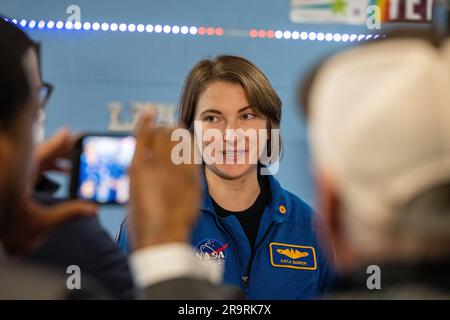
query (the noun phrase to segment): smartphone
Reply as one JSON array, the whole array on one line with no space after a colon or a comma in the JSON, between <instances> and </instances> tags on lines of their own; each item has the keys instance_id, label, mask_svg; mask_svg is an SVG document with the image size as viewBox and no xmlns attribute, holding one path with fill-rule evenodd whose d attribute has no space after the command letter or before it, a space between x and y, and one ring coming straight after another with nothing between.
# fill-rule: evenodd
<instances>
[{"instance_id":1,"label":"smartphone","mask_svg":"<svg viewBox=\"0 0 450 320\"><path fill-rule=\"evenodd\" d=\"M70 196L73 198L88 200L101 204L126 204L129 199L129 182L128 169L134 154L136 141L134 136L126 134L85 134L77 141L74 152L72 173L70 187Z\"/></svg>"}]
</instances>

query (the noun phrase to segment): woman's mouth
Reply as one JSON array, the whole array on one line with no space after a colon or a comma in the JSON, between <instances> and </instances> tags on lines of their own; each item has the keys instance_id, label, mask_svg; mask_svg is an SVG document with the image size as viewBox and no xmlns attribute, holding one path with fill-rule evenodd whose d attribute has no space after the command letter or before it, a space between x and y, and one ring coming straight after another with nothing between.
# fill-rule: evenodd
<instances>
[{"instance_id":1,"label":"woman's mouth","mask_svg":"<svg viewBox=\"0 0 450 320\"><path fill-rule=\"evenodd\" d=\"M223 157L228 164L231 160L233 163L239 160L245 160L246 150L236 150L232 151L228 150L226 151L222 151Z\"/></svg>"},{"instance_id":2,"label":"woman's mouth","mask_svg":"<svg viewBox=\"0 0 450 320\"><path fill-rule=\"evenodd\" d=\"M222 151L222 153L223 153L225 157L236 157L242 155L246 153L246 150L234 151L230 151L226 150L228 151Z\"/></svg>"}]
</instances>

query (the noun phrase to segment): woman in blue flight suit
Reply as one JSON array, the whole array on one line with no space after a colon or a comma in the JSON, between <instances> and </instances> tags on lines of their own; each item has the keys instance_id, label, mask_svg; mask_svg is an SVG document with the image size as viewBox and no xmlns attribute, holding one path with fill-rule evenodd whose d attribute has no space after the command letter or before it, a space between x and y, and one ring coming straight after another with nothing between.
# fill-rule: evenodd
<instances>
[{"instance_id":1,"label":"woman in blue flight suit","mask_svg":"<svg viewBox=\"0 0 450 320\"><path fill-rule=\"evenodd\" d=\"M278 161L279 153L279 131L281 115L281 101L269 81L259 69L248 60L234 56L220 56L213 59L205 59L196 64L186 79L180 101L180 112L181 122L195 133L196 146L203 156L203 197L200 215L192 234L192 244L197 250L198 257L224 266L224 282L241 287L249 299L309 299L318 297L326 291L334 277L333 270L327 260L327 255L319 245L313 210L299 198L284 189L272 175L267 175L266 164ZM118 237L118 244L126 251L130 250L124 222ZM250 135L234 134L239 130L269 133L252 140ZM204 138L210 128L222 134L219 139Z\"/></svg>"}]
</instances>

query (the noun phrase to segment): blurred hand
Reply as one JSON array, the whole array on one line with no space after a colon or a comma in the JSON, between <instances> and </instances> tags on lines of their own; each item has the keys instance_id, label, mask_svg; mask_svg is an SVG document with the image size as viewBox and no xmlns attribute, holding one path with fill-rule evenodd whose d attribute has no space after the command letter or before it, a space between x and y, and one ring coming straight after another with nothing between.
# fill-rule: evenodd
<instances>
[{"instance_id":1,"label":"blurred hand","mask_svg":"<svg viewBox=\"0 0 450 320\"><path fill-rule=\"evenodd\" d=\"M70 160L77 137L71 134L71 132L65 128L60 130L54 135L46 141L37 146L35 152L35 157L37 168L36 176L38 176L47 171L55 171L66 172L70 171L70 168L61 166L60 160Z\"/></svg>"},{"instance_id":2,"label":"blurred hand","mask_svg":"<svg viewBox=\"0 0 450 320\"><path fill-rule=\"evenodd\" d=\"M20 254L30 249L40 242L49 232L61 224L76 217L94 215L97 211L97 206L91 202L77 200L73 201L68 201L52 206L43 206L34 201L30 195L30 191L34 189L34 185L39 175L46 171L55 170L67 172L68 168L61 167L57 161L61 159L69 159L73 148L75 139L67 129L63 129L47 141L39 145L35 151L33 167L37 169L31 180L32 185L30 189L24 190L23 195L17 195L18 200L5 215L4 219L5 223L2 230L2 243L10 254Z\"/></svg>"},{"instance_id":3,"label":"blurred hand","mask_svg":"<svg viewBox=\"0 0 450 320\"><path fill-rule=\"evenodd\" d=\"M171 155L172 148L178 143L170 141L173 129L165 128L153 128L154 112L145 112L139 120L136 129L136 135L137 141L135 154L129 171L130 179L130 205L129 226L134 248L138 249L154 245L172 242L187 242L189 238L194 223L197 217L200 195L199 172L196 165L176 165L172 162Z\"/></svg>"},{"instance_id":4,"label":"blurred hand","mask_svg":"<svg viewBox=\"0 0 450 320\"><path fill-rule=\"evenodd\" d=\"M20 254L36 246L49 232L63 223L76 217L85 216L90 216L96 214L98 208L95 204L80 200L70 201L51 206L44 206L40 205L31 199L31 197L26 197L22 202L19 208L10 212L6 218L7 222L2 233L2 244L9 253L13 255Z\"/></svg>"}]
</instances>

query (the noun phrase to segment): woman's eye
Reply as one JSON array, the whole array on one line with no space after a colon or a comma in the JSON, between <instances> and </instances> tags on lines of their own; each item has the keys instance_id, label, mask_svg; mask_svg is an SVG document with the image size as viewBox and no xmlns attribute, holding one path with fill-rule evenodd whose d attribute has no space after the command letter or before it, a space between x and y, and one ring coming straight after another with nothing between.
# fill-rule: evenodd
<instances>
[{"instance_id":1,"label":"woman's eye","mask_svg":"<svg viewBox=\"0 0 450 320\"><path fill-rule=\"evenodd\" d=\"M206 116L203 121L213 123L213 122L217 122L218 121L217 117L213 116Z\"/></svg>"},{"instance_id":2,"label":"woman's eye","mask_svg":"<svg viewBox=\"0 0 450 320\"><path fill-rule=\"evenodd\" d=\"M242 116L244 120L250 120L255 118L256 116L255 114L251 113L247 113Z\"/></svg>"}]
</instances>

